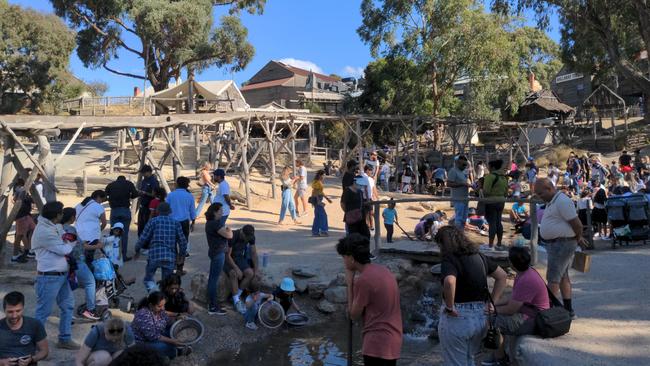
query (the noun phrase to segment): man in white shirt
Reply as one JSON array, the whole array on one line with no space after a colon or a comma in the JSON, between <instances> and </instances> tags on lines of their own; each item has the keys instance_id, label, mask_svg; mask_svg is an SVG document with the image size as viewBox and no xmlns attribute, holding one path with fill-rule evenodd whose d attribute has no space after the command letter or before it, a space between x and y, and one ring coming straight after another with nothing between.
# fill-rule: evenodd
<instances>
[{"instance_id":1,"label":"man in white shirt","mask_svg":"<svg viewBox=\"0 0 650 366\"><path fill-rule=\"evenodd\" d=\"M59 306L60 311L59 320L59 334L57 348L73 350L79 349L80 345L71 340L72 322L72 317L74 306L74 298L68 280L69 266L65 256L71 253L75 243L63 241L64 230L60 223L63 216L63 203L55 201L44 205L32 238L32 248L36 254L37 268L37 273L35 285L36 295L36 307L35 318L45 325L55 303Z\"/></svg>"},{"instance_id":2,"label":"man in white shirt","mask_svg":"<svg viewBox=\"0 0 650 366\"><path fill-rule=\"evenodd\" d=\"M222 204L222 212L221 225L225 226L226 221L231 211L235 208L231 200L230 195L230 187L228 183L225 179L225 171L222 169L216 169L213 173L213 179L217 186L216 194L213 199L213 203L217 202Z\"/></svg>"},{"instance_id":3,"label":"man in white shirt","mask_svg":"<svg viewBox=\"0 0 650 366\"><path fill-rule=\"evenodd\" d=\"M548 258L547 279L549 287L556 297L562 295L564 307L575 316L572 306L571 291L571 285L568 270L572 266L575 251L578 245L586 249L587 243L583 236L583 227L572 200L565 194L555 188L549 179L543 178L537 180L534 186L535 195L547 202L540 228L540 236L546 244Z\"/></svg>"},{"instance_id":4,"label":"man in white shirt","mask_svg":"<svg viewBox=\"0 0 650 366\"><path fill-rule=\"evenodd\" d=\"M300 160L296 160L297 175L296 188L296 192L294 195L294 199L296 207L296 212L298 216L303 216L307 215L307 190L308 186L307 179L307 170L302 161ZM300 202L302 202L303 210L301 211L299 210Z\"/></svg>"}]
</instances>

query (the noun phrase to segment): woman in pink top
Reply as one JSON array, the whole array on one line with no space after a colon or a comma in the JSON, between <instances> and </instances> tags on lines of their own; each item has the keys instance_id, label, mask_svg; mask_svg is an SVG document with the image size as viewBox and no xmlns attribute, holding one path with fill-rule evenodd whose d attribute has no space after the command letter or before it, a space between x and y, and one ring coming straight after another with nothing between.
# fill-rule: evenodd
<instances>
[{"instance_id":1,"label":"woman in pink top","mask_svg":"<svg viewBox=\"0 0 650 366\"><path fill-rule=\"evenodd\" d=\"M339 240L337 247L338 254L342 256L346 272L346 277L348 292L348 311L352 320L363 318L363 326L362 335L363 339L362 350L365 365L395 365L400 355L402 340L402 324L399 291L395 277L386 267L370 263L369 239L357 233L353 233Z\"/></svg>"}]
</instances>

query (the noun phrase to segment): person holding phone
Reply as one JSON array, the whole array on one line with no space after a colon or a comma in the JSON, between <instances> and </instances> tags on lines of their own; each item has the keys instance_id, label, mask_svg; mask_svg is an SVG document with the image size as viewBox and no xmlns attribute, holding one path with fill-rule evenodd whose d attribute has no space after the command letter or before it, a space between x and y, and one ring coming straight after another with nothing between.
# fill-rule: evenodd
<instances>
[{"instance_id":1,"label":"person holding phone","mask_svg":"<svg viewBox=\"0 0 650 366\"><path fill-rule=\"evenodd\" d=\"M13 291L4 296L3 303L3 310L6 318L0 319L0 366L24 366L36 364L37 362L47 358L49 352L45 329L41 322L36 319L24 316L24 308L25 298L23 294L17 291Z\"/></svg>"}]
</instances>

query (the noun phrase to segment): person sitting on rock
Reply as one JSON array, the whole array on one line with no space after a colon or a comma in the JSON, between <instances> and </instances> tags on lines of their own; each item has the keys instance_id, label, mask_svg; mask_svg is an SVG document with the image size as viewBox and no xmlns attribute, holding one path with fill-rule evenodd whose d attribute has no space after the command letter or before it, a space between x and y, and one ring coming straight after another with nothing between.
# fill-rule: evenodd
<instances>
[{"instance_id":1,"label":"person sitting on rock","mask_svg":"<svg viewBox=\"0 0 650 366\"><path fill-rule=\"evenodd\" d=\"M522 199L521 199L516 202L513 205L510 213L510 217L513 223L520 224L524 222L528 219L529 215L524 203Z\"/></svg>"},{"instance_id":2,"label":"person sitting on rock","mask_svg":"<svg viewBox=\"0 0 650 366\"><path fill-rule=\"evenodd\" d=\"M434 223L434 219L430 218L425 219L427 220L423 220L416 224L414 232L416 237L418 240L427 241L431 240L431 237L429 236L432 226L433 228Z\"/></svg>"},{"instance_id":3,"label":"person sitting on rock","mask_svg":"<svg viewBox=\"0 0 650 366\"><path fill-rule=\"evenodd\" d=\"M517 336L534 334L535 326L535 316L539 312L550 308L550 302L546 285L539 273L531 265L531 257L527 247L510 247L509 252L509 260L517 274L510 299L496 302L496 325L500 330L501 334ZM507 358L504 348L503 337L501 337L499 347L493 354L493 365L507 364Z\"/></svg>"},{"instance_id":4,"label":"person sitting on rock","mask_svg":"<svg viewBox=\"0 0 650 366\"><path fill-rule=\"evenodd\" d=\"M25 297L21 292L13 291L4 296L3 303L3 310L5 317L0 320L0 365L12 365L25 366L34 364L47 358L49 351L45 328L41 322L34 318L24 316Z\"/></svg>"},{"instance_id":5,"label":"person sitting on rock","mask_svg":"<svg viewBox=\"0 0 650 366\"><path fill-rule=\"evenodd\" d=\"M258 258L255 243L255 231L253 225L244 225L241 229L233 231L233 238L228 240L228 246L224 268L224 272L229 275L232 291L233 299L233 303L236 310L243 314L246 312L245 306L241 299L242 291L247 289L251 282L256 276L259 277L259 271Z\"/></svg>"},{"instance_id":6,"label":"person sitting on rock","mask_svg":"<svg viewBox=\"0 0 650 366\"><path fill-rule=\"evenodd\" d=\"M296 312L301 313L301 311L294 299L295 290L295 284L292 278L286 277L282 279L280 284L273 293L274 300L280 303L284 310L285 314L288 314L292 307Z\"/></svg>"},{"instance_id":7,"label":"person sitting on rock","mask_svg":"<svg viewBox=\"0 0 650 366\"><path fill-rule=\"evenodd\" d=\"M478 231L482 235L486 235L489 230L489 226L488 222L484 216L478 215L476 208L470 208L468 212L468 217L466 223L466 229L474 231Z\"/></svg>"},{"instance_id":8,"label":"person sitting on rock","mask_svg":"<svg viewBox=\"0 0 650 366\"><path fill-rule=\"evenodd\" d=\"M176 320L183 315L188 315L193 313L194 309L191 302L187 298L181 286L181 277L177 274L173 274L159 282L159 287L164 294L166 299L165 306L165 310L168 316Z\"/></svg>"},{"instance_id":9,"label":"person sitting on rock","mask_svg":"<svg viewBox=\"0 0 650 366\"><path fill-rule=\"evenodd\" d=\"M251 330L257 330L258 328L255 323L259 308L263 302L273 299L273 295L261 292L259 284L256 282L250 284L250 292L245 300L246 312L244 316L245 320L245 327Z\"/></svg>"}]
</instances>

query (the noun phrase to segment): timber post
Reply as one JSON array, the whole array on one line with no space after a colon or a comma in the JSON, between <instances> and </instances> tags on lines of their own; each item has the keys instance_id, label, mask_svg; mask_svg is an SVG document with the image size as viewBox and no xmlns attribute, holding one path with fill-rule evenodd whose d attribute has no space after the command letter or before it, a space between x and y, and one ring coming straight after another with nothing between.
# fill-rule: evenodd
<instances>
[{"instance_id":1,"label":"timber post","mask_svg":"<svg viewBox=\"0 0 650 366\"><path fill-rule=\"evenodd\" d=\"M56 192L57 194L55 183L55 169L53 156L48 138L43 135L37 135L37 139L39 147L39 159L42 163L43 168L45 172L46 178L52 185L44 184L43 187L43 194L47 202L51 202L56 201Z\"/></svg>"}]
</instances>

